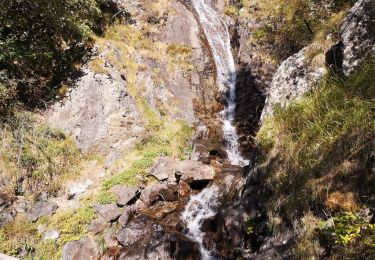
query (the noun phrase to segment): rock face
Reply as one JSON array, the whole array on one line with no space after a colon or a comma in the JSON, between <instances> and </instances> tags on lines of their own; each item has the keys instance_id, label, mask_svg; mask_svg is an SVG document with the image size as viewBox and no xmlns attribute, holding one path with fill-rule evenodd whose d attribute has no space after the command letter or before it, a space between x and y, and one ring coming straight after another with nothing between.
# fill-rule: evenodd
<instances>
[{"instance_id":1,"label":"rock face","mask_svg":"<svg viewBox=\"0 0 375 260\"><path fill-rule=\"evenodd\" d=\"M88 260L95 260L99 259L100 255L100 253L98 247L95 242L91 239L87 237L85 237L81 239L81 240L69 242L63 246L62 253L62 260L79 260L83 259Z\"/></svg>"},{"instance_id":2,"label":"rock face","mask_svg":"<svg viewBox=\"0 0 375 260\"><path fill-rule=\"evenodd\" d=\"M283 62L277 70L273 77L264 109L262 113L262 120L273 114L274 108L278 104L282 107L286 106L292 101L302 97L307 92L311 90L322 77L326 71L325 68L312 68L306 65L305 54L306 48L300 51Z\"/></svg>"},{"instance_id":3,"label":"rock face","mask_svg":"<svg viewBox=\"0 0 375 260\"><path fill-rule=\"evenodd\" d=\"M156 201L160 200L169 201L174 201L178 199L178 190L177 185L169 184L157 184L148 187L144 190L143 190L139 200L143 201L147 206L153 205Z\"/></svg>"},{"instance_id":4,"label":"rock face","mask_svg":"<svg viewBox=\"0 0 375 260\"><path fill-rule=\"evenodd\" d=\"M66 101L61 104L55 104L48 114L48 121L52 126L57 127L72 135L76 140L79 147L86 152L96 152L104 154L110 153L110 157L115 155L129 148L139 140L144 130L144 123L141 115L133 99L128 95L125 82L117 71L113 70L107 75L101 74L96 74L88 69L84 69L84 74L75 84Z\"/></svg>"},{"instance_id":5,"label":"rock face","mask_svg":"<svg viewBox=\"0 0 375 260\"><path fill-rule=\"evenodd\" d=\"M344 61L343 65L344 73L348 74L354 70L357 66L366 56L370 52L375 52L375 0L359 0L353 7L346 18L345 18L340 30L340 35L344 46Z\"/></svg>"},{"instance_id":6,"label":"rock face","mask_svg":"<svg viewBox=\"0 0 375 260\"><path fill-rule=\"evenodd\" d=\"M58 207L56 203L48 201L40 201L35 204L32 209L30 209L27 213L27 215L30 220L34 222L43 216L50 216L56 211Z\"/></svg>"}]
</instances>

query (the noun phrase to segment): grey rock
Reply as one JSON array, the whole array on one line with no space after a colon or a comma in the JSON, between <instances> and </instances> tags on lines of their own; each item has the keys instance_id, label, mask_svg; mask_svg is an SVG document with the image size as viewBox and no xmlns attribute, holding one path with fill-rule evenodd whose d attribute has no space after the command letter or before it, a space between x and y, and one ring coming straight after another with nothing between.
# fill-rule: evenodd
<instances>
[{"instance_id":1,"label":"grey rock","mask_svg":"<svg viewBox=\"0 0 375 260\"><path fill-rule=\"evenodd\" d=\"M262 113L261 120L263 120L267 117L272 115L275 107L278 103L282 107L286 107L293 101L300 98L309 91L316 85L326 72L326 68L313 68L307 65L305 56L306 48L301 50L301 51L290 57L281 64L274 75L272 81L270 88L268 92L268 96Z\"/></svg>"},{"instance_id":2,"label":"grey rock","mask_svg":"<svg viewBox=\"0 0 375 260\"><path fill-rule=\"evenodd\" d=\"M116 220L121 214L120 208L114 203L110 203L112 204L104 205L95 205L94 207L102 218L106 221L109 222Z\"/></svg>"},{"instance_id":3,"label":"grey rock","mask_svg":"<svg viewBox=\"0 0 375 260\"><path fill-rule=\"evenodd\" d=\"M81 259L90 260L95 260L99 259L100 255L99 249L97 245L93 240L88 237L85 237L81 239L81 240L69 242L63 246L62 253L62 260L83 260Z\"/></svg>"},{"instance_id":4,"label":"grey rock","mask_svg":"<svg viewBox=\"0 0 375 260\"><path fill-rule=\"evenodd\" d=\"M43 216L51 216L56 211L58 207L56 203L48 201L39 201L41 202L37 202L27 213L27 216L30 220L34 222Z\"/></svg>"},{"instance_id":5,"label":"grey rock","mask_svg":"<svg viewBox=\"0 0 375 260\"><path fill-rule=\"evenodd\" d=\"M135 197L138 192L138 188L133 186L123 185L119 185L112 188L111 191L113 193L118 197L117 202L120 206L124 206L128 204L131 200L135 198Z\"/></svg>"},{"instance_id":6,"label":"grey rock","mask_svg":"<svg viewBox=\"0 0 375 260\"><path fill-rule=\"evenodd\" d=\"M14 220L14 218L10 213L6 213L0 216L0 228L5 226L9 223Z\"/></svg>"},{"instance_id":7,"label":"grey rock","mask_svg":"<svg viewBox=\"0 0 375 260\"><path fill-rule=\"evenodd\" d=\"M115 235L112 230L109 230L109 231L105 233L104 237L104 241L107 248L115 247L118 246L118 242Z\"/></svg>"},{"instance_id":8,"label":"grey rock","mask_svg":"<svg viewBox=\"0 0 375 260\"><path fill-rule=\"evenodd\" d=\"M375 0L358 0L344 20L340 29L340 33L341 39L344 45L344 60L343 65L344 73L348 74L354 70L367 55L369 53L375 53Z\"/></svg>"},{"instance_id":9,"label":"grey rock","mask_svg":"<svg viewBox=\"0 0 375 260\"><path fill-rule=\"evenodd\" d=\"M71 134L76 141L79 148L86 152L97 152L103 154L108 154L109 158L116 159L125 150L137 143L142 137L144 130L144 122L135 102L126 91L126 85L118 71L110 69L110 76L101 74L96 74L86 67L83 71L84 75L76 82L67 100L62 103L56 103L51 109L47 111L47 118L50 125L61 129L68 134Z\"/></svg>"},{"instance_id":10,"label":"grey rock","mask_svg":"<svg viewBox=\"0 0 375 260\"><path fill-rule=\"evenodd\" d=\"M69 189L68 196L70 198L72 198L82 194L86 192L86 190L94 183L90 180L86 180L85 182L81 182L73 183Z\"/></svg>"},{"instance_id":11,"label":"grey rock","mask_svg":"<svg viewBox=\"0 0 375 260\"><path fill-rule=\"evenodd\" d=\"M131 217L133 213L132 214L132 210L127 207L124 212L120 217L118 221L118 222L122 227L126 227L127 223L128 224Z\"/></svg>"},{"instance_id":12,"label":"grey rock","mask_svg":"<svg viewBox=\"0 0 375 260\"><path fill-rule=\"evenodd\" d=\"M176 180L175 176L177 160L173 158L169 157L160 157L158 161L152 169L149 175L153 176L158 180L160 181L169 180L169 182L175 182Z\"/></svg>"},{"instance_id":13,"label":"grey rock","mask_svg":"<svg viewBox=\"0 0 375 260\"><path fill-rule=\"evenodd\" d=\"M215 171L214 170L211 166L203 164L202 162L190 160L186 160L184 161L180 161L177 163L176 170L176 174L180 176L182 176L181 179L183 181L190 184L194 181L208 180L212 180L213 179L215 175Z\"/></svg>"},{"instance_id":14,"label":"grey rock","mask_svg":"<svg viewBox=\"0 0 375 260\"><path fill-rule=\"evenodd\" d=\"M49 230L45 232L44 236L44 240L57 240L60 236L60 232L56 230Z\"/></svg>"},{"instance_id":15,"label":"grey rock","mask_svg":"<svg viewBox=\"0 0 375 260\"><path fill-rule=\"evenodd\" d=\"M143 237L148 233L148 231L145 227L145 222L141 221L136 221L138 222L131 222L128 226L118 231L115 235L116 238L121 245L126 246L130 245L134 243Z\"/></svg>"},{"instance_id":16,"label":"grey rock","mask_svg":"<svg viewBox=\"0 0 375 260\"><path fill-rule=\"evenodd\" d=\"M93 220L87 228L87 231L95 235L103 231L110 226L107 221L103 219L103 218L99 216L99 217Z\"/></svg>"},{"instance_id":17,"label":"grey rock","mask_svg":"<svg viewBox=\"0 0 375 260\"><path fill-rule=\"evenodd\" d=\"M156 201L160 200L169 201L174 201L178 200L178 198L177 185L167 184L154 184L156 185L149 186L144 189L141 194L140 199L142 201L148 206L153 205Z\"/></svg>"}]
</instances>

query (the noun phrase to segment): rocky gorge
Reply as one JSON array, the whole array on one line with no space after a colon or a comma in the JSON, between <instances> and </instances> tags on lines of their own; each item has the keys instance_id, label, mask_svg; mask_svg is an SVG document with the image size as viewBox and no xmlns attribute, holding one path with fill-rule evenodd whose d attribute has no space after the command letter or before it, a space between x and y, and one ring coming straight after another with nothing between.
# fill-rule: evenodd
<instances>
[{"instance_id":1,"label":"rocky gorge","mask_svg":"<svg viewBox=\"0 0 375 260\"><path fill-rule=\"evenodd\" d=\"M17 193L8 192L14 166L9 159L0 158L0 210L0 252L21 259L336 259L343 257L369 259L374 256L374 147L373 111L374 93L372 61L375 50L375 0L349 1L343 5L337 1L323 1L322 7L332 26L327 29L304 20L304 30L321 30L307 42L290 44L296 39L284 39L275 32L273 42L266 34L270 24L287 20L288 12L277 19L267 12L267 1L181 0L120 0L108 2L116 11L114 15L125 14L125 19L113 22L103 35L94 35L94 47L82 61L79 69L56 86L56 95L46 108L31 112L36 119L23 125L34 125L31 137L42 135L43 142L30 141L53 167L63 167L52 160L48 153L59 149L46 144L50 138L62 148L61 152L51 153L69 169L57 176L34 184L32 178L46 170L33 161L25 171L31 173L29 178L17 179ZM323 140L333 140L328 154L318 150L327 143L314 143L310 149L322 154L303 157L306 162L314 161L317 166L303 176L309 165L299 168L291 164L300 158L293 158L293 152L309 146L314 137L300 131L289 140L284 137L300 125L306 128L313 124L303 112L313 110L310 100L325 100L324 106L331 106L324 95L314 98L331 76L359 88L368 87L362 94L349 94L361 104L368 104L368 110L358 109L359 123L350 128L340 119L339 111L330 116L328 121L341 121L335 126L309 128L310 133L329 133ZM311 105L296 116L304 121L293 121L287 130L280 128L289 122L282 117L294 118L293 110L306 103ZM311 6L297 6L296 16L307 9L315 18L318 1L311 1ZM343 140L333 137L336 129L367 129L358 133L344 132ZM336 169L318 165L317 157L326 157ZM324 197L309 197L310 190L301 184L306 182ZM10 150L7 140L3 133L2 154ZM331 236L334 232L349 238L346 242ZM362 66L367 73L350 80ZM18 160L33 160L34 151ZM276 48L281 37L286 50ZM315 114L325 114L314 110L314 122L322 119ZM355 152L348 154L333 154L341 150ZM364 177L368 185L356 186ZM302 143L294 144L302 136L308 136ZM341 175L337 178L336 167Z\"/></svg>"}]
</instances>

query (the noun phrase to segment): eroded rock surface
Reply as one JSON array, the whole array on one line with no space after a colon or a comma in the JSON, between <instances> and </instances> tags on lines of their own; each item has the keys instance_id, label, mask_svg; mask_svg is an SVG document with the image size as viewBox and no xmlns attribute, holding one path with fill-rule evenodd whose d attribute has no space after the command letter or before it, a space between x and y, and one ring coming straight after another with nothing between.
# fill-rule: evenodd
<instances>
[{"instance_id":1,"label":"eroded rock surface","mask_svg":"<svg viewBox=\"0 0 375 260\"><path fill-rule=\"evenodd\" d=\"M364 58L366 58L367 54L371 52L375 53L375 19L374 15L375 11L375 0L359 0L353 7L345 18L340 30L340 34L344 47L344 60L343 65L344 73L348 74L354 70Z\"/></svg>"},{"instance_id":2,"label":"eroded rock surface","mask_svg":"<svg viewBox=\"0 0 375 260\"><path fill-rule=\"evenodd\" d=\"M277 70L273 77L264 109L262 113L262 120L273 114L274 109L277 104L283 107L287 106L292 101L301 98L304 94L312 89L323 76L326 71L324 67L318 68L313 68L307 65L305 56L306 48L300 51L283 62Z\"/></svg>"},{"instance_id":3,"label":"eroded rock surface","mask_svg":"<svg viewBox=\"0 0 375 260\"><path fill-rule=\"evenodd\" d=\"M100 255L100 253L99 249L97 245L92 239L88 237L85 237L81 239L81 240L68 242L68 243L63 246L62 253L62 260L83 260L81 259L90 260L95 260L99 259Z\"/></svg>"},{"instance_id":4,"label":"eroded rock surface","mask_svg":"<svg viewBox=\"0 0 375 260\"><path fill-rule=\"evenodd\" d=\"M41 202L37 202L27 213L27 216L30 220L34 222L40 218L40 217L47 216L51 216L56 211L58 207L56 203L48 201L39 201Z\"/></svg>"}]
</instances>

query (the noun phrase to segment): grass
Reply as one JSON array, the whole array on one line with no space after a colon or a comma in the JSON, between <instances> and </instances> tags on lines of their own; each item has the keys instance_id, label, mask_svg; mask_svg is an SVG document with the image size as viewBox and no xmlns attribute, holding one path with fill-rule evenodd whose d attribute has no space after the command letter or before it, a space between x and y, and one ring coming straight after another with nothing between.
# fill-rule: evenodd
<instances>
[{"instance_id":1,"label":"grass","mask_svg":"<svg viewBox=\"0 0 375 260\"><path fill-rule=\"evenodd\" d=\"M333 74L327 75L316 91L310 93L300 100L292 103L288 108L277 108L272 118L268 118L258 134L259 143L263 153L263 159L266 164L266 173L264 177L264 182L271 194L266 203L267 208L271 215L277 216L290 223L301 218L309 212L313 212L322 207L324 211L334 215L340 212L350 210L356 213L366 205L356 198L360 196L370 196L374 194L375 180L369 173L367 163L374 153L375 141L375 87L374 83L375 67L375 58L369 57L356 72L348 78L339 77Z\"/></svg>"},{"instance_id":2,"label":"grass","mask_svg":"<svg viewBox=\"0 0 375 260\"><path fill-rule=\"evenodd\" d=\"M82 158L78 149L72 139L65 136L61 131L49 127L38 122L36 116L25 112L18 112L13 117L6 120L1 127L0 158L0 171L5 173L0 176L2 183L2 191L13 194L21 194L36 198L41 192L46 191L52 196L57 195L64 180L72 178L77 175L77 167Z\"/></svg>"}]
</instances>

